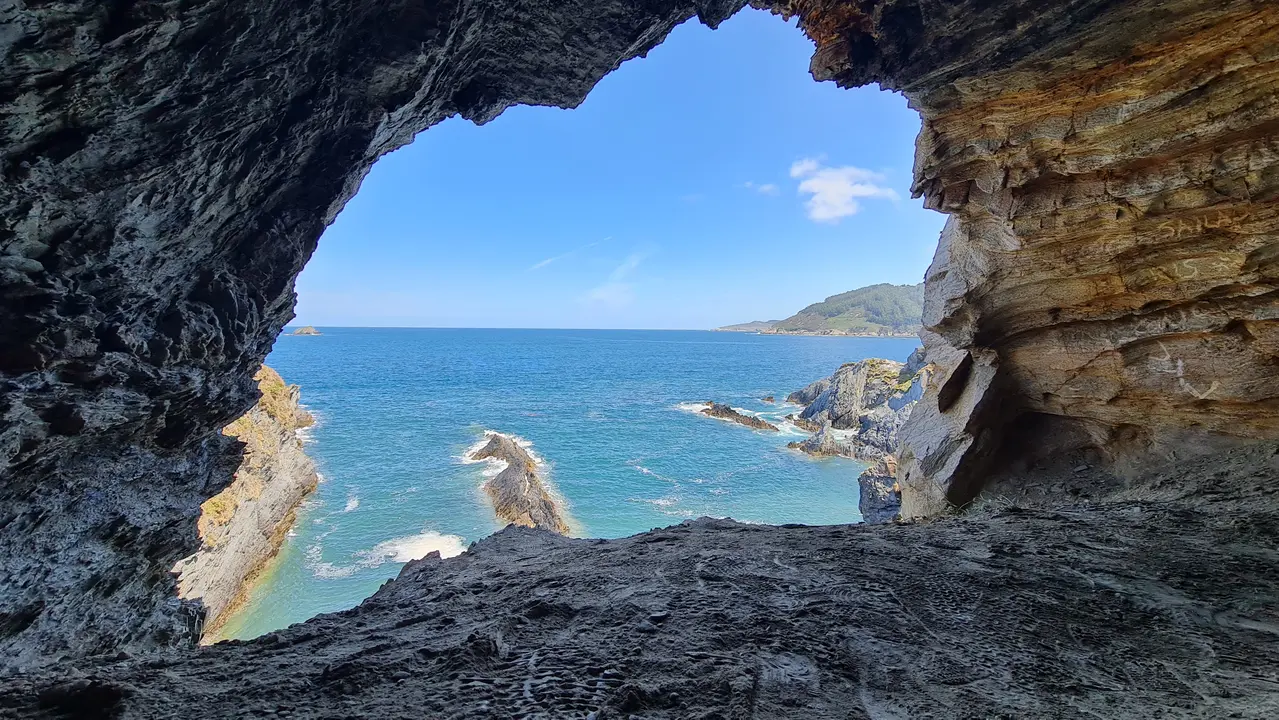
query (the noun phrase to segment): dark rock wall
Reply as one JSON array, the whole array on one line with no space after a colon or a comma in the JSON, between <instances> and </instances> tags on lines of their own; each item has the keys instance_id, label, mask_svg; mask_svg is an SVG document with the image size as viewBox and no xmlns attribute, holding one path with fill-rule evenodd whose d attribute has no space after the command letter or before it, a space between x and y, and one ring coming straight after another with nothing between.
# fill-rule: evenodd
<instances>
[{"instance_id":1,"label":"dark rock wall","mask_svg":"<svg viewBox=\"0 0 1279 720\"><path fill-rule=\"evenodd\" d=\"M514 103L576 105L605 72L658 44L675 24L696 15L713 26L741 8L742 0L523 3L409 0L234 3L192 0L112 2L11 0L0 5L0 529L0 656L19 663L117 647L188 642L191 633L167 570L196 548L199 504L229 482L239 451L217 431L254 403L251 378L292 310L292 283L324 228L355 190L374 159L453 113L482 123ZM992 453L1011 407L1075 417L1086 411L1048 401L1018 353L1048 338L1020 332L1014 305L1000 305L1015 290L993 268L1054 262L1061 280L1086 274L1076 254L1015 254L1027 223L1050 227L1089 222L1090 214L1010 213L1009 207L1103 206L1088 189L1105 183L1107 163L1123 163L1137 209L1176 208L1180 222L1198 222L1189 210L1214 204L1213 184L1236 205L1251 196L1252 236L1271 234L1273 122L1266 88L1272 88L1274 5L1260 0L994 0L794 0L777 9L796 14L817 45L813 75L849 86L873 82L905 92L924 118L915 186L931 205L955 214L941 262L928 277L930 354L943 367L930 424L946 441L901 458L915 473L902 498L951 501L968 468ZM1145 97L1161 97L1173 113L1148 133L1091 135L1096 148L1125 150L1105 160L1059 147L1074 136L1066 101L1106 87L1107 67L1155 78L1161 66L1177 70L1170 98L1151 82L1131 84L1132 105L1097 105L1096 122L1121 124ZM1273 396L1273 386L1256 377L1224 385L1230 396L1199 408L1217 428L1247 427L1253 437L1275 431L1249 408ZM1274 305L1254 278L1229 291L1225 340L1274 337L1243 314ZM1238 267L1220 274L1271 273L1272 253L1253 236ZM1021 196L1011 188L1040 188L1076 168L1091 169L1090 181L1062 192ZM1061 103L1017 121L1018 102L1061 87ZM1208 128L1202 141L1237 140L1229 155L1212 155L1188 130L1163 143L1177 125ZM1143 398L1131 394L1117 417L1140 430L1152 424ZM942 275L965 245L954 238L977 237L969 274ZM1177 53L1178 43L1224 33L1235 39L1198 54ZM1153 281L1142 297L1147 308L1182 297ZM1184 177L1204 192L1163 192ZM1166 423L1193 433L1182 411ZM1194 231L1177 241L1191 247L1204 235ZM1122 60L1140 49L1145 66ZM1143 258L1139 243L1122 251Z\"/></svg>"},{"instance_id":2,"label":"dark rock wall","mask_svg":"<svg viewBox=\"0 0 1279 720\"><path fill-rule=\"evenodd\" d=\"M715 25L740 8L742 1L513 4L482 2L254 2L138 2L4 3L0 9L0 492L0 653L12 663L132 645L188 642L193 625L175 598L170 567L198 547L199 504L230 481L237 449L217 431L254 404L252 376L293 311L293 283L321 234L379 155L409 141L415 133L455 113L482 123L515 103L575 106L605 73L660 42L676 24L696 15Z\"/></svg>"}]
</instances>

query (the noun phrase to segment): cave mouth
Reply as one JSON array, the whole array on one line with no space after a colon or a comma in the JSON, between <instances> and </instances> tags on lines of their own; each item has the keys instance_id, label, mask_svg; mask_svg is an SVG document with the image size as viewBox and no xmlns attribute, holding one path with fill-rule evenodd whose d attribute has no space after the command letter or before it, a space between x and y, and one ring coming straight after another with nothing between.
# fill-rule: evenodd
<instances>
[{"instance_id":1,"label":"cave mouth","mask_svg":"<svg viewBox=\"0 0 1279 720\"><path fill-rule=\"evenodd\" d=\"M850 362L874 356L905 362L917 339L761 338L696 332L757 317L781 317L862 285L918 283L934 250L943 217L908 198L918 116L898 93L815 83L807 70L813 47L791 21L747 8L714 31L692 20L676 27L660 46L607 75L576 108L514 107L481 126L459 117L443 121L377 162L323 236L297 281L297 313L266 359L319 421L305 447L324 479L305 502L269 573L203 640L246 639L361 602L406 562L436 550L449 557L505 525L479 487L492 479L489 463L460 462L485 430L517 435L548 463L542 474L574 536L617 538L703 516L732 517L773 524L837 524L860 520L857 478L875 458L815 460L786 446L812 437L783 418L804 410L784 398ZM747 407L784 429L775 436L725 428L684 408L708 397ZM292 335L299 327L315 327L320 337ZM643 332L647 328L685 329L684 333Z\"/></svg>"},{"instance_id":2,"label":"cave mouth","mask_svg":"<svg viewBox=\"0 0 1279 720\"><path fill-rule=\"evenodd\" d=\"M692 17L716 27L746 5L739 0L529 6L504 3L313 7L263 1L229 15L217 4L177 10L150 0L112 5L78 1L15 7L0 33L0 221L0 520L0 558L14 580L0 588L3 662L24 666L58 658L190 644L195 607L174 602L170 567L192 551L200 504L225 487L234 472L237 445L219 432L257 399L253 377L294 310L293 280L376 159L451 116L485 123L515 105L577 106L604 74L657 46L673 28ZM1279 110L1273 91L1279 7L1254 0L1070 1L1032 8L1024 1L938 4L927 0L797 0L782 7L815 43L812 76L851 88L875 83L903 94L922 119L911 192L949 217L926 281L923 341L940 385L969 357L943 411L931 386L906 424L896 477L907 517L946 515L983 483L1013 433L1026 446L1054 438L1028 437L1012 424L1026 417L1095 447L1104 470L1174 464L1215 450L1279 437L1279 377L1273 371L1279 343L1275 139Z\"/></svg>"}]
</instances>

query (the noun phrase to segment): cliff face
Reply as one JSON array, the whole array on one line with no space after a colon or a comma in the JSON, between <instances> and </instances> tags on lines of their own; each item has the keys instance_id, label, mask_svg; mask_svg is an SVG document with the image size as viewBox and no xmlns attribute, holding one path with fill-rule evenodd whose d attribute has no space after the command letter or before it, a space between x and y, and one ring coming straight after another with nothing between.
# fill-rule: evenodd
<instances>
[{"instance_id":1,"label":"cliff face","mask_svg":"<svg viewBox=\"0 0 1279 720\"><path fill-rule=\"evenodd\" d=\"M1279 94L1279 7L1270 2L1173 3L1166 19L1143 32L1120 36L1123 19L1140 17L1142 4L1133 3L1094 29L1068 61L1049 61L1035 72L1013 67L913 97L925 120L918 144L915 189L928 205L951 214L927 280L923 335L930 358L944 369L906 430L901 477L906 515L929 515L972 499L990 475L1033 456L1080 448L1095 448L1109 468L1123 474L1148 465L1181 460L1217 447L1279 435L1279 342ZM1110 64L1093 61L1107 38L1122 44L1126 60Z\"/></svg>"},{"instance_id":2,"label":"cliff face","mask_svg":"<svg viewBox=\"0 0 1279 720\"><path fill-rule=\"evenodd\" d=\"M318 479L314 465L305 453L297 433L314 422L310 415L299 406L299 388L287 385L275 370L264 365L256 375L262 398L246 414L223 429L224 434L245 443L243 458L229 486L202 504L198 528L202 543L199 551L178 563L173 570L179 573L178 588L180 598L200 601L205 612L200 633L203 639L215 638L230 615L246 597L256 576L279 549L294 522L298 505L316 486Z\"/></svg>"},{"instance_id":3,"label":"cliff face","mask_svg":"<svg viewBox=\"0 0 1279 720\"><path fill-rule=\"evenodd\" d=\"M789 444L793 448L817 455L839 455L873 461L898 451L900 431L928 384L932 368L922 365L922 355L915 353L908 364L873 358L843 365L832 376L816 381L805 388L790 394L789 402L807 402L796 423L802 427L816 427L814 435L807 440Z\"/></svg>"},{"instance_id":4,"label":"cliff face","mask_svg":"<svg viewBox=\"0 0 1279 720\"><path fill-rule=\"evenodd\" d=\"M713 26L741 8L744 0L612 0L558 3L461 0L298 3L276 1L67 2L12 4L0 10L0 500L0 655L8 663L189 642L194 629L167 570L198 547L199 506L231 482L237 444L219 430L253 405L255 373L293 309L292 284L323 228L354 193L374 159L451 114L485 122L515 103L575 106L605 73L658 44L674 25L694 16ZM816 45L812 74L847 86L874 83L904 93L924 119L916 156L915 191L951 217L925 288L924 342L941 373L906 427L899 477L910 514L929 514L975 496L984 478L1028 449L1094 447L1117 469L1278 434L1275 308L1279 101L1274 94L1279 7L1264 0L793 0L759 4L795 16Z\"/></svg>"}]
</instances>

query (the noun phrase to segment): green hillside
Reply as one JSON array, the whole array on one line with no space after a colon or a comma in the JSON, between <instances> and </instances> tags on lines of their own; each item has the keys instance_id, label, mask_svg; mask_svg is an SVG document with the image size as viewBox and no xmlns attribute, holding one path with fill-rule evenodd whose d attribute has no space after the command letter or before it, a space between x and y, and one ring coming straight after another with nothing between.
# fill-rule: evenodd
<instances>
[{"instance_id":1,"label":"green hillside","mask_svg":"<svg viewBox=\"0 0 1279 720\"><path fill-rule=\"evenodd\" d=\"M792 316L775 324L768 332L781 333L804 333L872 335L916 334L921 326L923 283L915 285L878 284L861 288L827 298L823 301L809 306Z\"/></svg>"}]
</instances>

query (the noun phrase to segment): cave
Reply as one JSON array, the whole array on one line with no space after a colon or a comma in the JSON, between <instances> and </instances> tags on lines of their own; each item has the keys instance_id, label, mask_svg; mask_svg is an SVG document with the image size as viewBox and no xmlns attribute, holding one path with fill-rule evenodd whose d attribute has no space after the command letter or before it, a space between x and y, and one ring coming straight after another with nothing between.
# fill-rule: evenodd
<instances>
[{"instance_id":1,"label":"cave","mask_svg":"<svg viewBox=\"0 0 1279 720\"><path fill-rule=\"evenodd\" d=\"M938 377L908 423L897 474L908 524L880 527L780 528L702 521L617 541L572 541L507 529L457 559L416 561L363 605L248 642L193 649L200 610L177 599L169 569L192 549L200 503L228 484L236 454L218 430L255 402L253 375L293 311L293 280L375 159L454 114L482 124L516 103L575 107L600 78L693 16L713 28L743 7L743 0L615 0L600 3L330 2L303 8L276 2L27 2L0 9L0 209L0 664L0 708L15 715L164 716L197 701L213 716L281 712L321 716L839 717L974 716L1274 716L1279 708L1279 573L1274 556L1279 427L1279 7L1261 0L1065 0L1049 7L1023 0L799 0L751 3L798 20L815 47L812 77L848 87L874 83L903 94L922 117L912 192L949 218L927 278L923 341Z\"/></svg>"}]
</instances>

